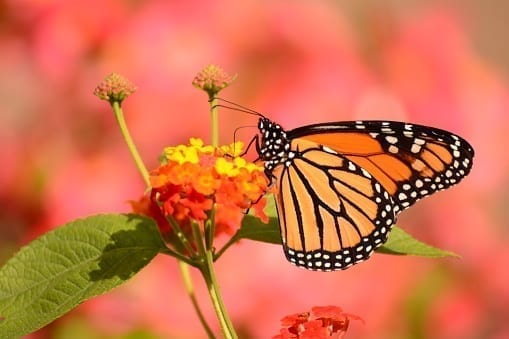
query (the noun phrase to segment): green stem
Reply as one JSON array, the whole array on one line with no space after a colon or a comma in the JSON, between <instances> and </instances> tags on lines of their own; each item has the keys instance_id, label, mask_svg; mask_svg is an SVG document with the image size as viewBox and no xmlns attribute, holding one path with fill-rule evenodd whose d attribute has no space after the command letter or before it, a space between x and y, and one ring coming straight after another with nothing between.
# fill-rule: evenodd
<instances>
[{"instance_id":1,"label":"green stem","mask_svg":"<svg viewBox=\"0 0 509 339\"><path fill-rule=\"evenodd\" d=\"M198 223L193 220L191 222L192 235L200 257L200 259L204 259L204 258L206 251L203 241L204 237L201 231Z\"/></svg>"},{"instance_id":2,"label":"green stem","mask_svg":"<svg viewBox=\"0 0 509 339\"><path fill-rule=\"evenodd\" d=\"M215 233L215 210L216 206L214 205L211 211L208 215L207 221L205 224L205 245L207 250L212 250L213 248L213 240Z\"/></svg>"},{"instance_id":3,"label":"green stem","mask_svg":"<svg viewBox=\"0 0 509 339\"><path fill-rule=\"evenodd\" d=\"M215 276L214 263L214 252L212 241L214 234L215 223L214 212L211 212L211 222L205 225L204 233L206 234L205 245L201 242L197 245L205 256L205 262L201 269L202 274L206 282L210 297L221 327L223 332L224 338L229 339L236 339L238 338L230 318L223 302L218 283ZM219 146L219 108L217 99L215 97L209 96L209 100L211 116L211 142L212 146L217 147ZM194 228L192 233L196 236L194 233Z\"/></svg>"},{"instance_id":4,"label":"green stem","mask_svg":"<svg viewBox=\"0 0 509 339\"><path fill-rule=\"evenodd\" d=\"M124 118L123 112L118 101L112 101L111 105L120 128L121 132L135 162L137 167L140 172L147 187L150 187L149 173L148 172L131 137Z\"/></svg>"},{"instance_id":5,"label":"green stem","mask_svg":"<svg viewBox=\"0 0 509 339\"><path fill-rule=\"evenodd\" d=\"M175 233L179 242L180 242L181 247L188 252L188 255L192 258L196 256L196 252L195 251L192 247L187 238L180 227L180 226L173 217L174 216L168 216L167 218L172 228L172 229Z\"/></svg>"},{"instance_id":6,"label":"green stem","mask_svg":"<svg viewBox=\"0 0 509 339\"><path fill-rule=\"evenodd\" d=\"M119 101L112 101L111 105L122 134L125 141L138 169L142 176L147 188L151 188L149 173L137 149L131 136L124 118L123 112ZM182 276L185 286L194 308L209 338L214 338L214 336L204 317L196 298L194 294L194 287L189 272L189 265L197 266L191 260L183 256L179 253L175 252L168 248L166 254L172 255L174 257L178 260ZM183 246L190 245L184 241Z\"/></svg>"},{"instance_id":7,"label":"green stem","mask_svg":"<svg viewBox=\"0 0 509 339\"><path fill-rule=\"evenodd\" d=\"M209 101L210 105L211 119L211 145L215 147L219 147L219 122L218 111L219 109L217 105L218 100L214 97L212 97Z\"/></svg>"},{"instance_id":8,"label":"green stem","mask_svg":"<svg viewBox=\"0 0 509 339\"><path fill-rule=\"evenodd\" d=\"M196 246L202 258L206 260L200 264L200 270L207 286L211 300L222 330L225 339L236 339L237 336L232 323L229 317L222 299L218 283L215 276L215 272L213 263L214 259L213 250L206 248L204 241L204 237L197 222L192 222L192 229L193 237L196 242Z\"/></svg>"},{"instance_id":9,"label":"green stem","mask_svg":"<svg viewBox=\"0 0 509 339\"><path fill-rule=\"evenodd\" d=\"M213 306L219 321L221 327L223 332L224 338L229 339L236 339L238 338L232 323L231 319L229 317L222 299L218 283L216 279L213 261L213 255L212 251L205 251L206 259L205 263L202 267L201 271L206 283Z\"/></svg>"},{"instance_id":10,"label":"green stem","mask_svg":"<svg viewBox=\"0 0 509 339\"><path fill-rule=\"evenodd\" d=\"M189 267L185 262L179 261L179 266L184 283L187 292L196 311L200 321L206 332L209 339L215 338L215 337L211 329L207 323L205 318L200 308L194 292L194 288L192 282L190 274Z\"/></svg>"}]
</instances>

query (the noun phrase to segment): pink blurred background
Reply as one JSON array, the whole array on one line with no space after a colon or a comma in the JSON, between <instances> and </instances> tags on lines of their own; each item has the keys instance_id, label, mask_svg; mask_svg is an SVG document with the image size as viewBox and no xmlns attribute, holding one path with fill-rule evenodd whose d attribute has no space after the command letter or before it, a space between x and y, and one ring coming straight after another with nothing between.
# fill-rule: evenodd
<instances>
[{"instance_id":1,"label":"pink blurred background","mask_svg":"<svg viewBox=\"0 0 509 339\"><path fill-rule=\"evenodd\" d=\"M163 146L186 142L191 135L208 139L207 96L190 85L195 73L211 62L240 77L221 96L264 113L288 128L323 121L359 119L395 119L430 125L454 131L470 141L476 150L473 173L460 185L424 201L402 215L398 224L420 239L462 255L462 259L432 259L375 255L371 260L343 272L326 273L310 272L289 265L278 246L245 241L234 247L216 264L227 307L242 338L265 338L278 333L279 321L284 315L308 310L315 305L336 305L363 318L367 323L352 323L348 338L509 338L509 262L507 201L509 197L507 141L509 130L509 87L508 5L500 2L452 1L366 1L344 5L336 1L235 1L5 0L0 3L0 136L2 165L0 172L0 261L5 262L21 244L50 229L78 217L102 212L129 212L127 200L137 198L145 189L124 145L109 107L90 93L105 75L116 71L133 81L140 89L123 104L130 129L148 166L154 168ZM160 256L131 281L109 294L90 301L28 338L137 338L205 338L186 294L174 259ZM232 142L234 128L254 123L252 117L231 111L221 111L222 143ZM218 330L210 303L199 276L195 275L198 294L210 322ZM244 129L241 135L246 140L256 131Z\"/></svg>"}]
</instances>

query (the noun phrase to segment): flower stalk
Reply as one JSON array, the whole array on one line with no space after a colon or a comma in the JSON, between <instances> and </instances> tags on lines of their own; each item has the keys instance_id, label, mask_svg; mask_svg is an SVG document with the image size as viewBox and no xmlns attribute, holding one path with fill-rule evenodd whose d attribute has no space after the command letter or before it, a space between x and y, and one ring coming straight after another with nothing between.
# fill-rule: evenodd
<instances>
[{"instance_id":1,"label":"flower stalk","mask_svg":"<svg viewBox=\"0 0 509 339\"><path fill-rule=\"evenodd\" d=\"M108 76L95 88L94 93L97 97L110 103L124 140L139 171L147 188L151 189L150 175L143 161L131 136L124 117L123 111L121 107L123 100L136 91L136 87L125 78L117 74L113 73ZM180 272L188 295L201 323L209 338L214 338L214 334L204 317L194 292L194 287L189 270L190 259L168 248L166 253L178 259ZM188 243L183 241L183 245L189 249L191 248Z\"/></svg>"},{"instance_id":2,"label":"flower stalk","mask_svg":"<svg viewBox=\"0 0 509 339\"><path fill-rule=\"evenodd\" d=\"M214 97L209 100L210 105L211 127L211 145L215 147L218 147L219 143L219 116L218 111L219 107L217 105L217 98Z\"/></svg>"},{"instance_id":3,"label":"flower stalk","mask_svg":"<svg viewBox=\"0 0 509 339\"><path fill-rule=\"evenodd\" d=\"M113 101L111 104L114 114L125 142L142 177L147 187L150 188L150 184L149 173L143 162L135 144L131 136L124 117L119 101Z\"/></svg>"},{"instance_id":4,"label":"flower stalk","mask_svg":"<svg viewBox=\"0 0 509 339\"><path fill-rule=\"evenodd\" d=\"M205 246L204 250L205 260L205 265L202 267L201 272L206 282L208 291L215 311L219 321L223 334L226 339L236 339L237 337L233 324L228 314L221 295L219 285L215 276L214 261L214 250L212 244L215 222L214 217L215 205L210 214L212 217L205 224L205 228L204 232L205 238ZM209 101L210 105L211 121L211 143L213 147L219 147L219 115L217 103L217 100L214 95Z\"/></svg>"},{"instance_id":5,"label":"flower stalk","mask_svg":"<svg viewBox=\"0 0 509 339\"><path fill-rule=\"evenodd\" d=\"M206 258L205 263L201 269L202 274L205 280L212 303L220 324L225 339L237 339L238 337L233 326L233 324L228 314L225 306L220 292L220 288L216 278L213 261L213 255L212 251L208 250L205 254Z\"/></svg>"}]
</instances>

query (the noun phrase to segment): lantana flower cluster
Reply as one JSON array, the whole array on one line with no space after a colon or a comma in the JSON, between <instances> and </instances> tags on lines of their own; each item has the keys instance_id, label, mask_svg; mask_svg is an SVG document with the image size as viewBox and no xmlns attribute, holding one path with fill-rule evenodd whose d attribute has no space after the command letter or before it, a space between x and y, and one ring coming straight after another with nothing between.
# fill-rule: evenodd
<instances>
[{"instance_id":1,"label":"lantana flower cluster","mask_svg":"<svg viewBox=\"0 0 509 339\"><path fill-rule=\"evenodd\" d=\"M242 142L216 148L212 146L206 146L201 139L191 138L188 145L180 145L173 147L167 147L164 151L162 165L151 172L150 180L152 188L150 196L150 206L144 205L145 213L154 217L160 224L165 222L160 217L172 217L185 232L192 221L202 225L204 221L212 217L212 209L216 235L223 233L232 235L239 227L247 209L251 209L254 215L266 223L268 219L263 210L267 201L263 197L267 189L267 180L264 175L262 167L250 162L239 156L243 150ZM171 228L162 226L163 233ZM139 211L141 204L133 206Z\"/></svg>"},{"instance_id":2,"label":"lantana flower cluster","mask_svg":"<svg viewBox=\"0 0 509 339\"><path fill-rule=\"evenodd\" d=\"M315 306L308 312L293 314L285 317L280 321L283 327L278 335L274 336L273 339L311 339L334 338L342 338L348 329L350 320L357 320L364 321L359 316L346 313L338 306Z\"/></svg>"}]
</instances>

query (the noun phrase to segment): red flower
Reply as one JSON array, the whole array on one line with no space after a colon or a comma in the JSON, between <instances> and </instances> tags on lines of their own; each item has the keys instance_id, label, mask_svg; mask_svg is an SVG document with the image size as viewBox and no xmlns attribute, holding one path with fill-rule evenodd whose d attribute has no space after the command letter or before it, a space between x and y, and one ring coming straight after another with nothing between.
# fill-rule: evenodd
<instances>
[{"instance_id":1,"label":"red flower","mask_svg":"<svg viewBox=\"0 0 509 339\"><path fill-rule=\"evenodd\" d=\"M334 338L342 338L346 332L348 328L350 320L363 320L358 316L345 313L338 306L316 306L311 309L311 312L293 314L285 317L280 321L283 327L278 335L274 336L273 339L288 339L305 338L309 339Z\"/></svg>"}]
</instances>

